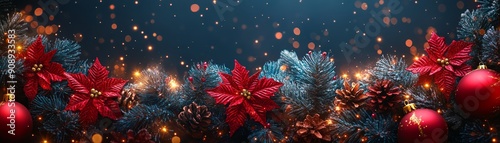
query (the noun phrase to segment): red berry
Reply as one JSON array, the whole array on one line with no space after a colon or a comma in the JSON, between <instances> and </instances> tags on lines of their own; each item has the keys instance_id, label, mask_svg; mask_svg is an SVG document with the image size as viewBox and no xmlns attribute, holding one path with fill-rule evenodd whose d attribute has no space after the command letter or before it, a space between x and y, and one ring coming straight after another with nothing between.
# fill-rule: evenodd
<instances>
[{"instance_id":1,"label":"red berry","mask_svg":"<svg viewBox=\"0 0 500 143\"><path fill-rule=\"evenodd\" d=\"M192 84L193 81L193 77L189 77L188 79Z\"/></svg>"},{"instance_id":2,"label":"red berry","mask_svg":"<svg viewBox=\"0 0 500 143\"><path fill-rule=\"evenodd\" d=\"M323 52L321 56L323 57L321 58L326 58L327 54L326 52Z\"/></svg>"},{"instance_id":3,"label":"red berry","mask_svg":"<svg viewBox=\"0 0 500 143\"><path fill-rule=\"evenodd\" d=\"M208 64L209 63L205 62L203 64L203 69L206 70L208 66Z\"/></svg>"}]
</instances>

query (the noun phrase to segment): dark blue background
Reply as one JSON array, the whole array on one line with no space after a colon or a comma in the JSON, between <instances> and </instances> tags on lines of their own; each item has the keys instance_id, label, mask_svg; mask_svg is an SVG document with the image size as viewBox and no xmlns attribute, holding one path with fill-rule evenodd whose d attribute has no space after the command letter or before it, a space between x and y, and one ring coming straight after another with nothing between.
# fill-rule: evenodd
<instances>
[{"instance_id":1,"label":"dark blue background","mask_svg":"<svg viewBox=\"0 0 500 143\"><path fill-rule=\"evenodd\" d=\"M383 5L377 8L373 5L381 0L241 0L237 5L226 7L233 10L223 13L224 20L217 14L212 0L139 0L137 5L134 0L71 0L66 4L52 4L60 9L54 16L54 20L45 25L61 25L56 35L52 34L48 37L75 39L75 35L80 32L84 38L78 43L83 47L84 58L93 59L98 56L104 64L108 65L114 76L130 78L134 72L142 70L148 66L161 64L170 74L176 74L182 77L189 68L180 64L182 60L191 67L194 62L213 60L216 64L224 64L232 68L234 59L238 60L249 69L255 70L269 60L278 60L280 51L287 49L297 51L300 57L308 52L307 44L313 42L316 46L315 50L328 51L332 53L338 68L337 73L342 74L360 71L373 64L379 55L374 47L378 45L384 54L405 55L410 62L414 57L404 42L410 38L417 49L417 55L424 54L423 48L426 41L425 37L429 27L435 28L440 36L446 37L448 42L456 38L456 31L461 13L468 9L474 9L478 4L470 0L462 0L465 6L461 9L456 4L460 1L452 0L421 1L409 0L391 0L401 2L402 12L397 14L391 14L391 18L397 18L397 24L382 28L378 36L382 38L382 42L377 42L375 37L367 36L371 41L366 48L359 49L361 53L352 55L352 62L347 62L339 46L340 42L349 42L356 35L354 27L359 27L364 31L364 24L369 23L371 16L370 11L378 12L387 7L390 0L385 0ZM25 13L32 15L35 8L40 7L39 0L17 1L19 9L25 9L27 4L33 8ZM199 12L192 12L189 7L193 4L198 4L200 8ZM300 43L299 49L293 48L290 38ZM356 3L367 3L367 10L356 7ZM276 32L283 32L283 38L279 41L274 36ZM162 42L151 36L154 32L163 37ZM300 35L294 35L293 30L297 26L301 31ZM129 35L133 38L131 42L125 42L125 35ZM411 23L402 23L403 18L411 18ZM218 0L218 4L229 4L227 0ZM117 24L117 29L113 30L110 25ZM136 32L131 28L135 25L139 27ZM326 28L329 33L326 37L323 33ZM115 19L109 18L112 13L116 15ZM254 57L256 61L249 61L249 57ZM114 10L109 9L111 4L115 6ZM315 35L320 35L320 40L315 39ZM152 46L153 50L149 51L147 46ZM247 29L242 29L242 25L246 25ZM418 28L424 32L418 34ZM104 43L100 43L99 39L104 39ZM241 49L241 53L237 53L237 48ZM148 35L148 39L144 39L144 35ZM122 62L119 57L125 57ZM280 25L275 27L276 22Z\"/></svg>"}]
</instances>

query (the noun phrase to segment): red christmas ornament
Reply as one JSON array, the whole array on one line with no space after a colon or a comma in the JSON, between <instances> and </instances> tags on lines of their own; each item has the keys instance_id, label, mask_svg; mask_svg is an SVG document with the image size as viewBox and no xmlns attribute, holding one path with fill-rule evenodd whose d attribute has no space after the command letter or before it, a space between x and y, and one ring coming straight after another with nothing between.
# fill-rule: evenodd
<instances>
[{"instance_id":1,"label":"red christmas ornament","mask_svg":"<svg viewBox=\"0 0 500 143\"><path fill-rule=\"evenodd\" d=\"M479 69L471 72L462 78L458 84L455 98L456 102L460 107L462 111L474 117L485 117L494 113L495 109L500 107L500 80L497 73L494 71L486 69Z\"/></svg>"},{"instance_id":2,"label":"red christmas ornament","mask_svg":"<svg viewBox=\"0 0 500 143\"><path fill-rule=\"evenodd\" d=\"M446 122L442 116L434 110L426 109L418 109L409 113L403 117L400 123L398 130L398 142L402 143L417 142L445 142L448 137L448 128Z\"/></svg>"},{"instance_id":3,"label":"red christmas ornament","mask_svg":"<svg viewBox=\"0 0 500 143\"><path fill-rule=\"evenodd\" d=\"M127 82L127 80L120 79L116 78L108 78L109 71L107 71L105 67L101 65L98 59L96 58L95 62L90 68L87 76L81 73L74 74L66 73L67 78L69 87L74 91L65 110L75 111L79 111L80 118L80 122L85 126L92 124L96 122L99 114L105 117L115 120L122 116L120 110L118 103L115 99L121 95L120 93L123 87Z\"/></svg>"},{"instance_id":4,"label":"red christmas ornament","mask_svg":"<svg viewBox=\"0 0 500 143\"><path fill-rule=\"evenodd\" d=\"M220 73L220 77L222 78L222 82L215 88L207 91L208 94L214 98L217 104L229 105L226 109L226 121L230 128L230 135L232 136L239 127L243 126L248 116L265 127L268 125L266 119L266 112L279 107L271 98L279 89L283 84L272 79L268 78L263 78L259 79L260 71L249 77L249 71L243 66L241 66L235 59L235 68L231 71L232 75L224 73Z\"/></svg>"},{"instance_id":5,"label":"red christmas ornament","mask_svg":"<svg viewBox=\"0 0 500 143\"><path fill-rule=\"evenodd\" d=\"M322 52L322 54L321 55L323 59L325 59L327 55L327 53L326 52Z\"/></svg>"},{"instance_id":6,"label":"red christmas ornament","mask_svg":"<svg viewBox=\"0 0 500 143\"><path fill-rule=\"evenodd\" d=\"M5 102L0 104L0 136L1 142L9 143L14 142L26 142L30 138L32 131L32 118L28 109L20 103L16 102Z\"/></svg>"}]
</instances>

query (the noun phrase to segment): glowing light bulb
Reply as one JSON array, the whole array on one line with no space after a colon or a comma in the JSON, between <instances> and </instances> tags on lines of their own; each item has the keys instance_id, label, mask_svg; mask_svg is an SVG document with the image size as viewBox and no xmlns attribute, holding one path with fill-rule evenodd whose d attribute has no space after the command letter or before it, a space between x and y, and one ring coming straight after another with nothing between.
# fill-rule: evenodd
<instances>
[{"instance_id":1,"label":"glowing light bulb","mask_svg":"<svg viewBox=\"0 0 500 143\"><path fill-rule=\"evenodd\" d=\"M163 131L161 132L167 132L168 131L166 126L163 126L161 130Z\"/></svg>"}]
</instances>

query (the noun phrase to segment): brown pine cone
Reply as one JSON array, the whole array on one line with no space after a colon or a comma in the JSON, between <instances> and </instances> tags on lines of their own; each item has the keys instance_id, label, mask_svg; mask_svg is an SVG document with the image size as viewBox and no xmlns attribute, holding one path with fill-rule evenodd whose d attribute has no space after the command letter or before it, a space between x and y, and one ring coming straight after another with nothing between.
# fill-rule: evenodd
<instances>
[{"instance_id":1,"label":"brown pine cone","mask_svg":"<svg viewBox=\"0 0 500 143\"><path fill-rule=\"evenodd\" d=\"M393 109L394 106L398 104L403 100L401 94L402 92L399 87L395 86L394 85L390 80L377 80L375 84L369 87L368 88L369 91L365 94L369 97L369 99L367 103L373 109L380 112L382 111L386 111L389 109Z\"/></svg>"},{"instance_id":2,"label":"brown pine cone","mask_svg":"<svg viewBox=\"0 0 500 143\"><path fill-rule=\"evenodd\" d=\"M337 94L334 101L335 106L338 106L343 108L347 107L356 108L365 104L365 101L367 97L363 92L364 92L360 87L359 83L357 83L353 82L350 86L347 81L344 81L344 89L337 89L336 92Z\"/></svg>"},{"instance_id":3,"label":"brown pine cone","mask_svg":"<svg viewBox=\"0 0 500 143\"><path fill-rule=\"evenodd\" d=\"M194 102L191 104L183 107L183 111L179 113L178 118L181 125L190 132L193 137L197 138L201 138L206 130L207 130L211 123L211 113L205 105L199 106L195 103Z\"/></svg>"},{"instance_id":4,"label":"brown pine cone","mask_svg":"<svg viewBox=\"0 0 500 143\"><path fill-rule=\"evenodd\" d=\"M298 128L296 132L299 137L302 141L310 142L318 139L326 141L331 141L332 137L331 139L330 133L331 129L327 123L326 121L321 119L319 114L316 114L312 117L309 115L306 116L306 118L303 122L299 120L296 124L297 129Z\"/></svg>"},{"instance_id":5,"label":"brown pine cone","mask_svg":"<svg viewBox=\"0 0 500 143\"><path fill-rule=\"evenodd\" d=\"M118 97L119 106L123 112L127 112L128 111L135 106L138 105L139 101L137 94L136 96L136 91L132 88L124 88L121 92L121 96Z\"/></svg>"}]
</instances>

